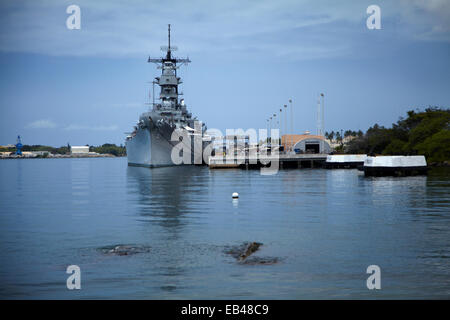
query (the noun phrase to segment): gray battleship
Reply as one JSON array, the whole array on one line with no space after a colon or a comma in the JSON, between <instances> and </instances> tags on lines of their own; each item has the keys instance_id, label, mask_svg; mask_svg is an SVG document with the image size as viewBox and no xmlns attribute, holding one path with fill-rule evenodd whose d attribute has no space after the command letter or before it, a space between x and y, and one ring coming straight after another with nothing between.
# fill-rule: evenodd
<instances>
[{"instance_id":1,"label":"gray battleship","mask_svg":"<svg viewBox=\"0 0 450 320\"><path fill-rule=\"evenodd\" d=\"M177 76L177 70L181 65L190 63L189 58L181 59L172 56L172 51L176 50L176 47L171 47L170 36L170 23L168 29L168 46L160 48L166 52L165 58L149 58L148 62L157 64L162 73L160 77L156 77L152 83L160 86L159 104L154 102L152 110L141 114L138 122L134 127L134 131L127 136L125 142L128 161L128 165L135 166L154 167L171 166L179 164L172 156L174 148L180 149L180 144L183 144L181 153L184 160L181 164L201 164L203 149L207 147L209 138L205 135L206 125L202 124L188 112L184 99L179 99L180 94L178 85L182 83L181 78Z\"/></svg>"}]
</instances>

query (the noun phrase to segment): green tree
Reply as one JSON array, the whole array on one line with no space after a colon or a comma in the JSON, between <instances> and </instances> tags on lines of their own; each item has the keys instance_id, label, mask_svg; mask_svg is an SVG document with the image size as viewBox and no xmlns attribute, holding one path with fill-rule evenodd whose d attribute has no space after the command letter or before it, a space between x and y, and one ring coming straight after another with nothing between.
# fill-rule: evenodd
<instances>
[{"instance_id":1,"label":"green tree","mask_svg":"<svg viewBox=\"0 0 450 320\"><path fill-rule=\"evenodd\" d=\"M427 138L423 142L417 145L416 148L419 154L425 155L429 162L441 162L446 161L450 159L450 130L444 129Z\"/></svg>"},{"instance_id":2,"label":"green tree","mask_svg":"<svg viewBox=\"0 0 450 320\"><path fill-rule=\"evenodd\" d=\"M407 118L400 117L398 121L392 125L392 128L386 128L377 124L367 130L365 134L361 132L356 132L357 138L350 141L346 149L347 153L358 153L394 155L401 155L416 154L425 155L430 162L449 161L450 145L448 136L450 128L450 110L435 107L431 107L421 111L416 111L412 110L407 112Z\"/></svg>"}]
</instances>

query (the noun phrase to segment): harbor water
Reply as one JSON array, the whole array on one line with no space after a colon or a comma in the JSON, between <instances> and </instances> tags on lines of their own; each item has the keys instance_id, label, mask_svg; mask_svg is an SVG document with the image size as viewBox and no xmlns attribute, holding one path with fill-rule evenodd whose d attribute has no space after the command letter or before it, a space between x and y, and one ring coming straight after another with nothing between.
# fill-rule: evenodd
<instances>
[{"instance_id":1,"label":"harbor water","mask_svg":"<svg viewBox=\"0 0 450 320\"><path fill-rule=\"evenodd\" d=\"M450 298L450 170L434 169L427 176L367 178L357 170L296 169L279 171L276 175L264 176L257 170L210 170L206 167L175 167L151 169L127 166L126 158L26 159L0 161L0 299L296 299ZM252 263L241 263L228 253L231 249L252 241L262 243ZM66 285L68 265L78 265L81 271L81 290L69 290ZM367 289L367 268L375 264L381 269L381 290ZM129 248L129 254L115 254L114 249L118 246ZM232 192L239 192L239 199L231 199Z\"/></svg>"}]
</instances>

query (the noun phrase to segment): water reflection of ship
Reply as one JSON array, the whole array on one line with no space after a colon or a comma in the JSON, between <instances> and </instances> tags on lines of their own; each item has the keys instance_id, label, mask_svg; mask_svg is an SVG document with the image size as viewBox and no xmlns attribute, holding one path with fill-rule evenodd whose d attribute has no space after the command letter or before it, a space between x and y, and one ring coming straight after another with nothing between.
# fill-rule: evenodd
<instances>
[{"instance_id":1,"label":"water reflection of ship","mask_svg":"<svg viewBox=\"0 0 450 320\"><path fill-rule=\"evenodd\" d=\"M185 285L185 277L190 265L195 264L193 252L198 249L195 245L189 242L189 225L193 221L190 215L193 211L191 195L206 171L202 168L191 166L177 167L164 167L151 170L143 167L127 167L128 192L136 197L132 197L132 206L136 208L136 214L142 223L145 238L149 244L151 255L149 263L153 271L157 273L157 279L152 283L161 290L158 294L159 298L178 297L179 289Z\"/></svg>"},{"instance_id":2,"label":"water reflection of ship","mask_svg":"<svg viewBox=\"0 0 450 320\"><path fill-rule=\"evenodd\" d=\"M152 170L141 167L128 167L127 172L130 189L130 192L138 194L138 215L145 221L151 222L152 226L156 225L164 227L163 231L166 235L168 240L175 240L179 238L181 230L188 224L189 218L187 214L192 211L190 204L189 198L191 194L189 190L193 186L203 170L201 168L187 166L189 167L165 167Z\"/></svg>"}]
</instances>

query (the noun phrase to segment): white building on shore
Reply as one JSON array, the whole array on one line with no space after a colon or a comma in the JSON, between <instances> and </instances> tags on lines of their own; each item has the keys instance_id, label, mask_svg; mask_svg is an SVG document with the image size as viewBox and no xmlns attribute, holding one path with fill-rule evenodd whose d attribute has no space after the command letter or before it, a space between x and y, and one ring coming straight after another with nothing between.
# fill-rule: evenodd
<instances>
[{"instance_id":1,"label":"white building on shore","mask_svg":"<svg viewBox=\"0 0 450 320\"><path fill-rule=\"evenodd\" d=\"M71 146L70 148L70 152L72 155L89 154L89 146Z\"/></svg>"}]
</instances>

